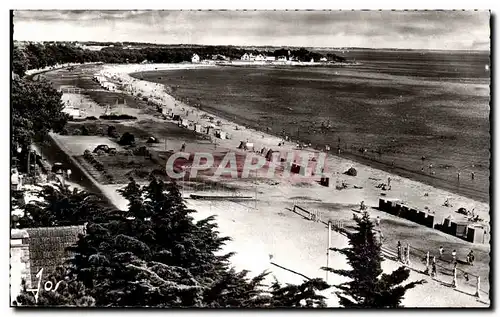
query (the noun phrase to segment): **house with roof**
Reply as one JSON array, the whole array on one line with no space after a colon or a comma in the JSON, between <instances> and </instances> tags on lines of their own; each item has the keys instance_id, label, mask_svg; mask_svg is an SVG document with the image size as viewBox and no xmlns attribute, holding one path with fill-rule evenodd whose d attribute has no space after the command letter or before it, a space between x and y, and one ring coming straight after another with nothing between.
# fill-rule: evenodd
<instances>
[{"instance_id":1,"label":"house with roof","mask_svg":"<svg viewBox=\"0 0 500 317\"><path fill-rule=\"evenodd\" d=\"M191 58L191 62L194 63L198 63L200 62L200 58L198 54L194 53Z\"/></svg>"},{"instance_id":2,"label":"house with roof","mask_svg":"<svg viewBox=\"0 0 500 317\"><path fill-rule=\"evenodd\" d=\"M246 54L242 55L240 59L243 61L252 61L256 59L256 55L255 57L252 53L244 53Z\"/></svg>"},{"instance_id":3,"label":"house with roof","mask_svg":"<svg viewBox=\"0 0 500 317\"><path fill-rule=\"evenodd\" d=\"M257 54L259 55L255 56L254 60L257 61L265 61L266 58L261 54Z\"/></svg>"},{"instance_id":4,"label":"house with roof","mask_svg":"<svg viewBox=\"0 0 500 317\"><path fill-rule=\"evenodd\" d=\"M85 226L72 226L50 227L18 229L11 229L10 251L10 258L11 268L10 273L11 295L11 300L14 301L20 293L23 280L25 281L28 288L35 287L38 283L37 273L42 269L42 283L48 277L55 272L56 268L64 264L66 260L70 259L73 255L67 248L76 244L79 234L85 234Z\"/></svg>"}]
</instances>

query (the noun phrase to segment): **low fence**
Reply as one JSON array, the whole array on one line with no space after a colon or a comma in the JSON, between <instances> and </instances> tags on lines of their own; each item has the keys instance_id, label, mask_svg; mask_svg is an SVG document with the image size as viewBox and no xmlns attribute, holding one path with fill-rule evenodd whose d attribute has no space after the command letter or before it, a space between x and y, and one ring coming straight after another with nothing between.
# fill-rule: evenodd
<instances>
[{"instance_id":1,"label":"low fence","mask_svg":"<svg viewBox=\"0 0 500 317\"><path fill-rule=\"evenodd\" d=\"M418 272L432 276L433 279L439 281L444 285L458 289L478 298L485 298L489 299L489 285L485 284L480 284L482 280L480 276L469 271L459 267L452 261L446 260L427 251L416 249L407 244L402 244L399 250L396 246L389 245L385 243L381 246L382 255L386 258L400 262L409 268ZM328 225L322 218L322 213L319 211L310 211L294 203L293 208L293 212L300 215L309 220L322 223ZM331 221L332 229L344 235L348 236L348 231L346 230L342 221ZM436 258L435 265L436 271L433 274L433 259Z\"/></svg>"}]
</instances>

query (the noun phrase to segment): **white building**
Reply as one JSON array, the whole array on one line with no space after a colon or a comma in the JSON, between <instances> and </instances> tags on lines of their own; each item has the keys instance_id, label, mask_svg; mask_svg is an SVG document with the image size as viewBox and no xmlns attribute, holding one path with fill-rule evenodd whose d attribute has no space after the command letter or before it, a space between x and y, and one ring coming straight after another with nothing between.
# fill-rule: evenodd
<instances>
[{"instance_id":1,"label":"white building","mask_svg":"<svg viewBox=\"0 0 500 317\"><path fill-rule=\"evenodd\" d=\"M198 63L200 62L200 58L196 53L194 54L193 55L191 59L191 62L194 63Z\"/></svg>"},{"instance_id":2,"label":"white building","mask_svg":"<svg viewBox=\"0 0 500 317\"><path fill-rule=\"evenodd\" d=\"M287 61L287 60L286 56L279 56L278 59L278 61Z\"/></svg>"},{"instance_id":3,"label":"white building","mask_svg":"<svg viewBox=\"0 0 500 317\"><path fill-rule=\"evenodd\" d=\"M266 56L265 59L267 61L274 61L277 59L273 56Z\"/></svg>"},{"instance_id":4,"label":"white building","mask_svg":"<svg viewBox=\"0 0 500 317\"><path fill-rule=\"evenodd\" d=\"M250 59L250 55L248 53L244 53L246 54L242 55L240 59L244 61L249 61Z\"/></svg>"},{"instance_id":5,"label":"white building","mask_svg":"<svg viewBox=\"0 0 500 317\"><path fill-rule=\"evenodd\" d=\"M325 57L323 57L319 60L322 62L327 62L327 58Z\"/></svg>"},{"instance_id":6,"label":"white building","mask_svg":"<svg viewBox=\"0 0 500 317\"><path fill-rule=\"evenodd\" d=\"M254 57L256 58L253 60L258 61L264 61L265 59L265 57L261 54L258 55Z\"/></svg>"}]
</instances>

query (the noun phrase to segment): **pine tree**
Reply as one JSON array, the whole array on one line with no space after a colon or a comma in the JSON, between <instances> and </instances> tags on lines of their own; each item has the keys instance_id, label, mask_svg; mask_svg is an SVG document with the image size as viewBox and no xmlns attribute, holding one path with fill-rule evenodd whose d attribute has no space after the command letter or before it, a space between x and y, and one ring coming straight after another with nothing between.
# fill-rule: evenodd
<instances>
[{"instance_id":1,"label":"pine tree","mask_svg":"<svg viewBox=\"0 0 500 317\"><path fill-rule=\"evenodd\" d=\"M229 266L231 253L218 255L229 238L220 236L213 216L196 222L190 214L196 211L187 208L175 183L167 183L154 179L146 186L140 187L132 180L120 193L129 200L129 211L99 212L99 207L94 211L95 215L87 222L85 234L81 234L75 246L68 248L74 255L65 266L64 281L72 282L78 292L60 294L56 292L43 293L37 305L85 305L90 304L100 307L243 307L321 307L323 298L315 292L323 287L320 281L307 281L301 285L282 286L277 282L270 288L262 283L268 273L263 273L251 279L247 277L247 271L238 272ZM25 291L20 297L20 304L33 305L34 297ZM59 205L56 200L50 204Z\"/></svg>"},{"instance_id":2,"label":"pine tree","mask_svg":"<svg viewBox=\"0 0 500 317\"><path fill-rule=\"evenodd\" d=\"M381 246L374 233L374 226L369 217L369 213L365 211L361 218L354 217L357 224L356 232L348 234L349 242L350 247L341 249L335 248L331 249L345 255L351 268L350 270L335 269L323 267L323 269L348 278L351 280L336 286L340 290L335 293L340 298L340 305L347 308L393 308L400 307L406 291L415 287L417 285L425 282L421 280L402 285L403 282L409 278L410 270L402 266L390 274L384 274L380 266L383 259L381 255Z\"/></svg>"},{"instance_id":3,"label":"pine tree","mask_svg":"<svg viewBox=\"0 0 500 317\"><path fill-rule=\"evenodd\" d=\"M43 200L28 203L24 208L24 214L19 220L19 228L48 227L76 225L81 225L98 217L102 217L107 211L104 207L104 202L97 196L75 188L71 191L68 186L57 185L55 186L44 186L38 194Z\"/></svg>"}]
</instances>

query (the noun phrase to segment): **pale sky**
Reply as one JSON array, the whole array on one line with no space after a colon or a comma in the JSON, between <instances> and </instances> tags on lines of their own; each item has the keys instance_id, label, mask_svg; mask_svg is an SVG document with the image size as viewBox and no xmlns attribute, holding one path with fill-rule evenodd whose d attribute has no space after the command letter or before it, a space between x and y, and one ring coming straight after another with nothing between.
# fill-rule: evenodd
<instances>
[{"instance_id":1,"label":"pale sky","mask_svg":"<svg viewBox=\"0 0 500 317\"><path fill-rule=\"evenodd\" d=\"M490 50L490 11L290 11L55 11L14 11L14 40L25 41L78 41L143 42L166 44L247 45L297 46L316 47L356 47L379 48Z\"/></svg>"}]
</instances>

